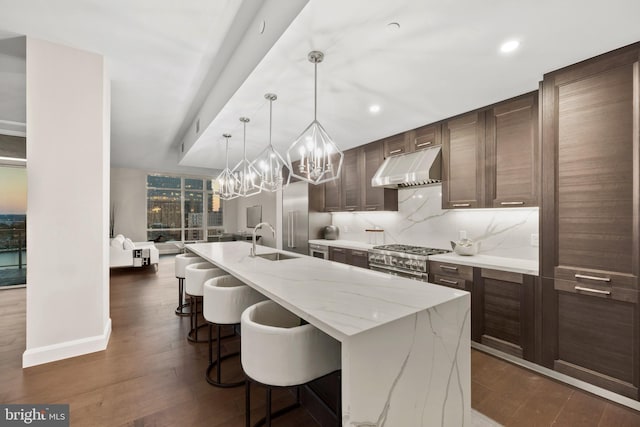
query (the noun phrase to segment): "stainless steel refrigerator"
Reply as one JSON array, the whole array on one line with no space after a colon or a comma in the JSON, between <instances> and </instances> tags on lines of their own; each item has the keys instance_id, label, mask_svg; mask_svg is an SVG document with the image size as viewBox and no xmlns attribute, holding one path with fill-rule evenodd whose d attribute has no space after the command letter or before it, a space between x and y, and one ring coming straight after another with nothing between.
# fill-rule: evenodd
<instances>
[{"instance_id":1,"label":"stainless steel refrigerator","mask_svg":"<svg viewBox=\"0 0 640 427\"><path fill-rule=\"evenodd\" d=\"M322 234L322 228L326 225L331 224L331 214L322 212L309 211L309 184L303 181L300 181L291 183L282 190L282 223L280 229L282 232L282 250L295 252L309 256L309 239L320 239Z\"/></svg>"}]
</instances>

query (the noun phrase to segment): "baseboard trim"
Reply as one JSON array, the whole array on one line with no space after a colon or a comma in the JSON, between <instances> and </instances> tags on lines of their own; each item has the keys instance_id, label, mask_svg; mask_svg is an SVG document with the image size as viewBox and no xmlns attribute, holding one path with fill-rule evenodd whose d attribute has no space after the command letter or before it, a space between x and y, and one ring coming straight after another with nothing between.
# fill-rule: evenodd
<instances>
[{"instance_id":1,"label":"baseboard trim","mask_svg":"<svg viewBox=\"0 0 640 427\"><path fill-rule=\"evenodd\" d=\"M81 339L54 344L52 345L28 349L23 354L23 359L22 366L25 368L64 359L101 351L106 349L110 337L112 325L111 319L109 317L102 335L99 335Z\"/></svg>"},{"instance_id":2,"label":"baseboard trim","mask_svg":"<svg viewBox=\"0 0 640 427\"><path fill-rule=\"evenodd\" d=\"M470 347L489 354L543 375L604 398L640 412L640 402L575 378L511 355L492 348L476 342L472 342Z\"/></svg>"}]
</instances>

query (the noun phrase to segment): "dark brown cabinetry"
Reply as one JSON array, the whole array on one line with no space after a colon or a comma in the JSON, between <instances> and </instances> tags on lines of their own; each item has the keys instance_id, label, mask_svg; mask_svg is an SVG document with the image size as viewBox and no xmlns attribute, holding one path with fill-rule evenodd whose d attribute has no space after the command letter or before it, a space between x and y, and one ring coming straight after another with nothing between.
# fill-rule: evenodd
<instances>
[{"instance_id":1,"label":"dark brown cabinetry","mask_svg":"<svg viewBox=\"0 0 640 427\"><path fill-rule=\"evenodd\" d=\"M329 260L351 265L363 268L368 268L368 255L367 251L344 248L331 246L329 249Z\"/></svg>"},{"instance_id":2,"label":"dark brown cabinetry","mask_svg":"<svg viewBox=\"0 0 640 427\"><path fill-rule=\"evenodd\" d=\"M472 340L512 355L532 361L534 360L534 289L535 277L517 273L477 268L472 293Z\"/></svg>"},{"instance_id":3,"label":"dark brown cabinetry","mask_svg":"<svg viewBox=\"0 0 640 427\"><path fill-rule=\"evenodd\" d=\"M436 261L429 261L429 280L433 283L450 287L471 291L473 283L473 267L454 264Z\"/></svg>"},{"instance_id":4,"label":"dark brown cabinetry","mask_svg":"<svg viewBox=\"0 0 640 427\"><path fill-rule=\"evenodd\" d=\"M409 152L410 145L405 132L401 134L395 135L382 140L383 144L384 152L384 158Z\"/></svg>"},{"instance_id":5,"label":"dark brown cabinetry","mask_svg":"<svg viewBox=\"0 0 640 427\"><path fill-rule=\"evenodd\" d=\"M361 210L362 188L360 149L352 149L344 152L344 157L341 175L341 190L342 202L341 206L343 211L354 211Z\"/></svg>"},{"instance_id":6,"label":"dark brown cabinetry","mask_svg":"<svg viewBox=\"0 0 640 427\"><path fill-rule=\"evenodd\" d=\"M538 206L539 166L538 107L538 92L532 92L444 122L442 139L443 143L443 208L469 208Z\"/></svg>"},{"instance_id":7,"label":"dark brown cabinetry","mask_svg":"<svg viewBox=\"0 0 640 427\"><path fill-rule=\"evenodd\" d=\"M335 247L331 246L330 248L329 246L329 260L347 264L347 253L350 249Z\"/></svg>"},{"instance_id":8,"label":"dark brown cabinetry","mask_svg":"<svg viewBox=\"0 0 640 427\"><path fill-rule=\"evenodd\" d=\"M352 211L398 211L398 201L397 190L385 188L375 188L371 186L371 179L384 160L384 146L381 140L343 152L344 156L340 179L327 182L322 185L324 193L324 205L321 210L327 212Z\"/></svg>"},{"instance_id":9,"label":"dark brown cabinetry","mask_svg":"<svg viewBox=\"0 0 640 427\"><path fill-rule=\"evenodd\" d=\"M366 145L361 148L359 154L361 159L362 177L361 190L362 188L362 202L363 200L362 210L367 211L398 211L398 191L394 189L375 187L371 187L371 180L380 166L384 161L384 147L382 141L378 141Z\"/></svg>"},{"instance_id":10,"label":"dark brown cabinetry","mask_svg":"<svg viewBox=\"0 0 640 427\"><path fill-rule=\"evenodd\" d=\"M484 112L475 112L443 122L442 154L442 173L443 177L442 190L442 209L461 208L476 208L484 206L484 182L485 178L484 167L485 144L484 143L485 135Z\"/></svg>"},{"instance_id":11,"label":"dark brown cabinetry","mask_svg":"<svg viewBox=\"0 0 640 427\"><path fill-rule=\"evenodd\" d=\"M336 212L342 210L341 184L341 179L337 179L335 180L329 181L323 184L321 184L324 190L324 206L322 211L329 212Z\"/></svg>"},{"instance_id":12,"label":"dark brown cabinetry","mask_svg":"<svg viewBox=\"0 0 640 427\"><path fill-rule=\"evenodd\" d=\"M408 132L409 148L410 152L421 150L433 147L442 143L441 124L437 123L438 124L427 125Z\"/></svg>"},{"instance_id":13,"label":"dark brown cabinetry","mask_svg":"<svg viewBox=\"0 0 640 427\"><path fill-rule=\"evenodd\" d=\"M640 320L637 297L640 262L640 144L638 130L640 126L640 80L639 63L640 45L636 44L546 75L543 82L543 120L542 171L543 181L541 223L542 323L540 363L564 373L638 400L640 379Z\"/></svg>"},{"instance_id":14,"label":"dark brown cabinetry","mask_svg":"<svg viewBox=\"0 0 640 427\"><path fill-rule=\"evenodd\" d=\"M487 207L509 207L538 206L538 167L539 163L538 142L538 94L537 92L500 103L487 110L485 114L486 134L486 186L487 194L485 199Z\"/></svg>"}]
</instances>

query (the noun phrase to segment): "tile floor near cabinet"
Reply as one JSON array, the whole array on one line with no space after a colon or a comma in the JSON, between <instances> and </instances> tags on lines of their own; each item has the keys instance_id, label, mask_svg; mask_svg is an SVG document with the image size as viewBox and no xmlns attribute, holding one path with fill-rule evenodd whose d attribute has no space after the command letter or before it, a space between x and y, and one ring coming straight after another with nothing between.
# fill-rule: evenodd
<instances>
[{"instance_id":1,"label":"tile floor near cabinet","mask_svg":"<svg viewBox=\"0 0 640 427\"><path fill-rule=\"evenodd\" d=\"M142 268L112 270L110 279L111 311L113 330L108 350L26 369L21 369L21 359L25 346L25 289L0 290L0 403L70 403L71 426L109 426L244 427L244 388L221 389L210 386L204 379L208 353L206 344L191 344L186 341L189 318L178 318L173 313L177 298L177 281L174 276L173 257L162 256L158 270ZM640 413L546 378L481 352L472 350L472 406L474 410L472 421L473 427L514 426L640 426ZM303 427L320 425L303 409L299 409L278 420L274 427ZM263 391L254 386L252 396L252 416L256 421L264 412ZM282 405L292 397L286 393L280 392L274 396L274 406Z\"/></svg>"}]
</instances>

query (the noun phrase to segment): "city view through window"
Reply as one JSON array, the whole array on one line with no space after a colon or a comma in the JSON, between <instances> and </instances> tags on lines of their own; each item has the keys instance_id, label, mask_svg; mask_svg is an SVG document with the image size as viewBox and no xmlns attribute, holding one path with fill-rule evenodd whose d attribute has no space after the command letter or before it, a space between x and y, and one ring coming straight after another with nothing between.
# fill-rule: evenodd
<instances>
[{"instance_id":1,"label":"city view through window","mask_svg":"<svg viewBox=\"0 0 640 427\"><path fill-rule=\"evenodd\" d=\"M25 284L27 260L26 251L26 215L27 183L26 168L20 167L10 167L0 166L0 287Z\"/></svg>"},{"instance_id":2,"label":"city view through window","mask_svg":"<svg viewBox=\"0 0 640 427\"><path fill-rule=\"evenodd\" d=\"M208 230L222 226L222 205L219 198L214 192L211 179L201 178L190 178L175 176L147 175L147 240L152 240L156 242L202 240L206 240Z\"/></svg>"}]
</instances>

